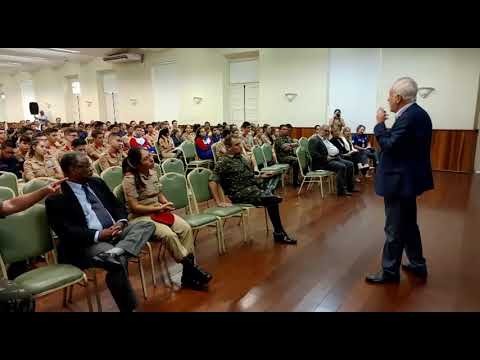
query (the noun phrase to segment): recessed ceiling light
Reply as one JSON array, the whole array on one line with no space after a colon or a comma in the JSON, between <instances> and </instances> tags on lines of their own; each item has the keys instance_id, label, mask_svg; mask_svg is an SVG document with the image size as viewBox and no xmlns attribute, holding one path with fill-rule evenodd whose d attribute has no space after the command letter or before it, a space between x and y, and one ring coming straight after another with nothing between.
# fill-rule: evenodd
<instances>
[{"instance_id":1,"label":"recessed ceiling light","mask_svg":"<svg viewBox=\"0 0 480 360\"><path fill-rule=\"evenodd\" d=\"M81 51L75 50L66 49L60 48L50 48L48 49L61 52L74 53L78 53Z\"/></svg>"}]
</instances>

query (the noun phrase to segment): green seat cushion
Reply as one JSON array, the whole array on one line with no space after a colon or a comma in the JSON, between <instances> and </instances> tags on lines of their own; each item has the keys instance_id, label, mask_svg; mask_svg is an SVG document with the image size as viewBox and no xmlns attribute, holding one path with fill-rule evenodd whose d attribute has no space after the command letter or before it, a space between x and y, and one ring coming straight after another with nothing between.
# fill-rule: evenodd
<instances>
[{"instance_id":1,"label":"green seat cushion","mask_svg":"<svg viewBox=\"0 0 480 360\"><path fill-rule=\"evenodd\" d=\"M211 160L193 160L188 163L190 165L199 165L211 162Z\"/></svg>"},{"instance_id":2,"label":"green seat cushion","mask_svg":"<svg viewBox=\"0 0 480 360\"><path fill-rule=\"evenodd\" d=\"M58 288L83 278L84 274L80 269L72 265L66 264L58 264L54 265L50 265L41 267L23 274L14 279L17 284L29 291L34 295L42 293L53 289Z\"/></svg>"},{"instance_id":3,"label":"green seat cushion","mask_svg":"<svg viewBox=\"0 0 480 360\"><path fill-rule=\"evenodd\" d=\"M290 165L288 164L275 164L269 167L281 169L282 170L289 169Z\"/></svg>"},{"instance_id":4,"label":"green seat cushion","mask_svg":"<svg viewBox=\"0 0 480 360\"><path fill-rule=\"evenodd\" d=\"M236 204L234 206L228 207L222 208L224 207L215 207L209 208L204 211L204 213L208 214L212 214L216 216L223 217L234 215L244 210L241 207Z\"/></svg>"},{"instance_id":5,"label":"green seat cushion","mask_svg":"<svg viewBox=\"0 0 480 360\"><path fill-rule=\"evenodd\" d=\"M323 171L311 171L306 174L307 177L320 177L329 176L330 174L329 172Z\"/></svg>"},{"instance_id":6,"label":"green seat cushion","mask_svg":"<svg viewBox=\"0 0 480 360\"><path fill-rule=\"evenodd\" d=\"M207 214L197 214L193 215L189 215L183 216L183 219L192 227L197 227L206 225L211 223L217 220L216 216L215 215Z\"/></svg>"},{"instance_id":7,"label":"green seat cushion","mask_svg":"<svg viewBox=\"0 0 480 360\"><path fill-rule=\"evenodd\" d=\"M242 208L256 208L256 206L252 204L246 204L240 203L236 203L235 206L238 206Z\"/></svg>"},{"instance_id":8,"label":"green seat cushion","mask_svg":"<svg viewBox=\"0 0 480 360\"><path fill-rule=\"evenodd\" d=\"M266 166L268 167L264 167L260 169L260 171L265 172L279 172L283 171L283 169L275 167L276 166Z\"/></svg>"}]
</instances>

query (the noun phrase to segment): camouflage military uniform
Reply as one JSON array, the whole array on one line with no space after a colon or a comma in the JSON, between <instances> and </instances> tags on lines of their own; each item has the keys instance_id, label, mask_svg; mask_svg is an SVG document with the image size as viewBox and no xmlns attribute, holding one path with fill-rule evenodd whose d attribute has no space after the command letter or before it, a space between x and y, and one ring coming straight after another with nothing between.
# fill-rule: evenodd
<instances>
[{"instance_id":1,"label":"camouflage military uniform","mask_svg":"<svg viewBox=\"0 0 480 360\"><path fill-rule=\"evenodd\" d=\"M271 191L277 187L280 179L279 176L275 176L265 181L262 179L255 179L255 174L243 156L239 154L234 156L228 154L220 158L215 167L214 172L210 180L219 182L223 189L226 195L230 198L233 203L247 203L262 207L261 198L265 196L272 196Z\"/></svg>"},{"instance_id":2,"label":"camouflage military uniform","mask_svg":"<svg viewBox=\"0 0 480 360\"><path fill-rule=\"evenodd\" d=\"M286 145L296 143L288 136L280 136L274 141L275 147L275 151L277 158L278 162L282 164L288 164L292 167L293 173L293 181L294 185L298 185L299 181L298 182L299 168L298 160L295 154L295 148L291 148Z\"/></svg>"},{"instance_id":3,"label":"camouflage military uniform","mask_svg":"<svg viewBox=\"0 0 480 360\"><path fill-rule=\"evenodd\" d=\"M114 156L109 152L105 152L99 159L99 166L101 169L103 171L111 167L116 166L122 166L122 162L124 158L124 154L122 150L121 152L114 155Z\"/></svg>"},{"instance_id":4,"label":"camouflage military uniform","mask_svg":"<svg viewBox=\"0 0 480 360\"><path fill-rule=\"evenodd\" d=\"M107 150L108 149L104 146L98 146L97 144L93 143L88 145L87 144L86 150L89 157L94 161L100 158Z\"/></svg>"},{"instance_id":5,"label":"camouflage military uniform","mask_svg":"<svg viewBox=\"0 0 480 360\"><path fill-rule=\"evenodd\" d=\"M24 166L24 172L23 176L26 181L29 181L35 178L42 177L47 177L59 179L63 178L63 173L58 162L56 158L52 156L46 156L43 161L39 160L34 157L30 157L25 161Z\"/></svg>"}]
</instances>

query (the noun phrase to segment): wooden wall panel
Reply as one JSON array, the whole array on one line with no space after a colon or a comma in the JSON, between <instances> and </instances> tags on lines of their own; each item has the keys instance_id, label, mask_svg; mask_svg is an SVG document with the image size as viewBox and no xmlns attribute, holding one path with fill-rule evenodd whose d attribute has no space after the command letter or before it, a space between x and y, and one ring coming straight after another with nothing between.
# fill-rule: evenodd
<instances>
[{"instance_id":1,"label":"wooden wall panel","mask_svg":"<svg viewBox=\"0 0 480 360\"><path fill-rule=\"evenodd\" d=\"M448 171L470 173L474 173L474 165L478 132L478 130L433 130L432 139L432 146L431 157L433 170L442 171ZM314 128L294 128L291 135L296 138L311 136L314 132ZM378 148L378 144L375 137L371 134L369 134L370 141L372 145Z\"/></svg>"}]
</instances>

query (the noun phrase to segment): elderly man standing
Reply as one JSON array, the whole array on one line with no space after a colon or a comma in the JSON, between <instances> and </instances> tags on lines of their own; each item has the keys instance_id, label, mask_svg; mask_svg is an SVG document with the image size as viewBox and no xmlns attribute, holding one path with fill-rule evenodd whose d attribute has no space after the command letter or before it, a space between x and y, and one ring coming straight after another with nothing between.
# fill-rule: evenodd
<instances>
[{"instance_id":1,"label":"elderly man standing","mask_svg":"<svg viewBox=\"0 0 480 360\"><path fill-rule=\"evenodd\" d=\"M395 122L390 130L385 125L387 115L384 109L380 108L377 113L377 124L373 130L380 145L381 150L375 185L377 194L384 197L386 222L385 227L386 238L383 251L382 270L378 273L367 276L366 281L370 283L400 282L400 268L403 250L405 251L410 264L402 265L403 269L421 278L427 278L427 270L426 261L422 253L422 246L420 232L417 223L417 210L416 197L428 190L434 189L430 155L432 132L432 122L427 112L416 103L416 97L418 89L416 82L412 78L405 77L397 80L390 89L388 100L391 112L396 113Z\"/></svg>"}]
</instances>

